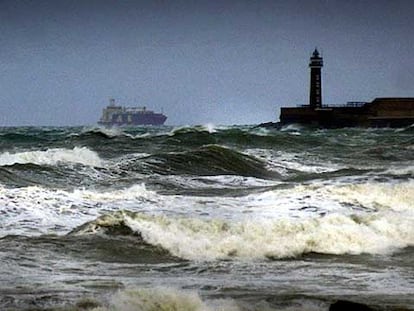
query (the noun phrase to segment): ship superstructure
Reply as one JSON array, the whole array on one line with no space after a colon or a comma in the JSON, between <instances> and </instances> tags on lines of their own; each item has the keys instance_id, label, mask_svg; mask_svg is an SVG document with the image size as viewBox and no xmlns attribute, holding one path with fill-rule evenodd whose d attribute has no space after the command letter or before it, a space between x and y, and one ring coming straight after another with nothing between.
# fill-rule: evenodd
<instances>
[{"instance_id":1,"label":"ship superstructure","mask_svg":"<svg viewBox=\"0 0 414 311\"><path fill-rule=\"evenodd\" d=\"M108 126L125 126L148 125L163 125L167 118L163 113L157 113L144 107L126 107L115 104L115 99L110 99L110 103L107 107L103 109L102 115L98 123L99 125Z\"/></svg>"}]
</instances>

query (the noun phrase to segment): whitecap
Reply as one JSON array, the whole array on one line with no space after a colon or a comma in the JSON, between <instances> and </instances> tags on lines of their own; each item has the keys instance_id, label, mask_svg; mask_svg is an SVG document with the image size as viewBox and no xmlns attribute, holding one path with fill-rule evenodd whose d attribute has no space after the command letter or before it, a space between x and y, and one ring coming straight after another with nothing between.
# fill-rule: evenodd
<instances>
[{"instance_id":1,"label":"whitecap","mask_svg":"<svg viewBox=\"0 0 414 311\"><path fill-rule=\"evenodd\" d=\"M109 304L109 306L101 307L93 310L98 311L131 311L136 310L145 311L158 310L181 311L239 311L244 310L239 307L235 301L231 299L218 299L203 301L199 294L193 290L181 290L170 287L155 287L153 288L130 288L120 291L111 297Z\"/></svg>"},{"instance_id":2,"label":"whitecap","mask_svg":"<svg viewBox=\"0 0 414 311\"><path fill-rule=\"evenodd\" d=\"M46 150L26 151L18 152L14 153L6 152L0 154L0 166L5 166L17 164L26 164L30 163L40 165L56 165L59 163L78 163L89 166L102 167L104 162L95 151L90 150L86 147L75 147L72 149L58 148L54 148Z\"/></svg>"},{"instance_id":3,"label":"whitecap","mask_svg":"<svg viewBox=\"0 0 414 311\"><path fill-rule=\"evenodd\" d=\"M414 245L414 213L397 213L388 211L374 214L351 215L333 214L322 217L316 217L304 219L250 219L234 222L217 219L206 220L184 217L167 217L163 215L148 215L140 213L118 213L114 216L140 235L148 243L168 250L172 255L189 260L207 260L228 259L253 260L271 258L288 258L312 252L328 254L359 254L364 253L379 254Z\"/></svg>"}]
</instances>

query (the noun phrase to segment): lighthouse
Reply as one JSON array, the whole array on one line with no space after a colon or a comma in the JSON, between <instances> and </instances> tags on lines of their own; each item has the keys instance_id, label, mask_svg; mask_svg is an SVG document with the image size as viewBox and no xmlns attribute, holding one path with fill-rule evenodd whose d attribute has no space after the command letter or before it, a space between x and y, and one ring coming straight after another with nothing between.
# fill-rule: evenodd
<instances>
[{"instance_id":1,"label":"lighthouse","mask_svg":"<svg viewBox=\"0 0 414 311\"><path fill-rule=\"evenodd\" d=\"M310 59L309 65L310 69L310 95L309 106L314 109L322 107L322 84L321 69L323 66L323 60L319 53L316 47Z\"/></svg>"},{"instance_id":2,"label":"lighthouse","mask_svg":"<svg viewBox=\"0 0 414 311\"><path fill-rule=\"evenodd\" d=\"M281 107L280 112L280 122L268 124L264 123L263 126L280 128L285 125L296 124L310 125L311 127L326 128L361 127L407 127L414 123L414 98L389 97L387 98L377 98L370 102L349 102L345 105L333 106L322 105L322 83L321 70L323 66L323 60L316 47L310 58L309 66L310 70L310 93L309 104L303 105L296 107Z\"/></svg>"}]
</instances>

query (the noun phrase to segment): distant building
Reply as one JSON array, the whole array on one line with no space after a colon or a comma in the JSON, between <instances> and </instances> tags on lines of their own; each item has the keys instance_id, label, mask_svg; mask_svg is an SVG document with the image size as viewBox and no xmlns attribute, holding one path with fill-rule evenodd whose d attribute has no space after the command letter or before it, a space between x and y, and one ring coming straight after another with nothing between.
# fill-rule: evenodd
<instances>
[{"instance_id":1,"label":"distant building","mask_svg":"<svg viewBox=\"0 0 414 311\"><path fill-rule=\"evenodd\" d=\"M326 106L322 105L322 82L321 69L323 66L323 60L316 48L310 58L309 66L310 68L310 93L309 104L296 107L282 107L280 113L280 124L283 125L295 123L329 128L344 127L403 127L408 126L414 123L414 98L377 98L370 102L349 102L342 106Z\"/></svg>"}]
</instances>

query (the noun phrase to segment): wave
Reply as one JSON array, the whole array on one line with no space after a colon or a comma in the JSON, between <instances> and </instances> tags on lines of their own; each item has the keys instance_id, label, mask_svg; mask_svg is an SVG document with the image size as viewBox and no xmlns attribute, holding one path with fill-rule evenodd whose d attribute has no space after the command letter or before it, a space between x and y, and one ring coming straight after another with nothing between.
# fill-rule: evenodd
<instances>
[{"instance_id":1,"label":"wave","mask_svg":"<svg viewBox=\"0 0 414 311\"><path fill-rule=\"evenodd\" d=\"M102 192L91 190L79 189L72 192L75 197L80 197L84 200L89 200L95 202L116 202L121 200L125 201L138 199L143 200L154 201L156 196L156 192L146 189L145 184L138 184L124 189L116 190L111 190Z\"/></svg>"},{"instance_id":2,"label":"wave","mask_svg":"<svg viewBox=\"0 0 414 311\"><path fill-rule=\"evenodd\" d=\"M72 149L54 148L43 151L27 151L14 153L6 152L0 154L0 166L10 166L16 164L26 164L30 163L38 165L56 165L60 163L79 163L88 166L103 167L103 160L99 157L97 153L85 147L75 147Z\"/></svg>"},{"instance_id":3,"label":"wave","mask_svg":"<svg viewBox=\"0 0 414 311\"><path fill-rule=\"evenodd\" d=\"M169 136L173 135L174 130L168 131L169 128L159 127L151 127L144 126L140 127L132 127L128 128L116 127L112 127L108 128L104 127L96 127L83 129L80 133L75 133L70 136L75 137L82 139L90 138L105 139L109 139L124 138L133 139L148 138L162 136Z\"/></svg>"},{"instance_id":4,"label":"wave","mask_svg":"<svg viewBox=\"0 0 414 311\"><path fill-rule=\"evenodd\" d=\"M262 179L253 177L247 177L234 175L200 176L183 176L176 175L172 176L165 176L154 178L149 182L162 186L162 190L158 193L166 194L187 195L204 197L209 196L225 196L240 197L252 193L256 193L282 184L282 182L277 180Z\"/></svg>"},{"instance_id":5,"label":"wave","mask_svg":"<svg viewBox=\"0 0 414 311\"><path fill-rule=\"evenodd\" d=\"M300 135L300 131L304 131L302 130L310 128L300 124L290 124L281 127L280 131L285 132L291 132L296 133Z\"/></svg>"},{"instance_id":6,"label":"wave","mask_svg":"<svg viewBox=\"0 0 414 311\"><path fill-rule=\"evenodd\" d=\"M43 142L46 140L42 138L41 137L28 134L20 133L5 133L0 135L0 139L1 141L5 141L9 143L28 143L39 142Z\"/></svg>"},{"instance_id":7,"label":"wave","mask_svg":"<svg viewBox=\"0 0 414 311\"><path fill-rule=\"evenodd\" d=\"M203 125L187 126L183 126L177 127L172 129L169 135L173 135L190 133L197 132L201 132L216 133L218 128L218 127L213 124L207 124ZM222 126L221 129L225 129Z\"/></svg>"},{"instance_id":8,"label":"wave","mask_svg":"<svg viewBox=\"0 0 414 311\"><path fill-rule=\"evenodd\" d=\"M385 174L389 174L393 176L399 177L403 177L405 176L411 178L413 178L414 176L414 164L413 166L411 160L410 163L405 164L407 165L400 165L404 163L399 163L399 166L396 166L392 165L387 169L385 170Z\"/></svg>"},{"instance_id":9,"label":"wave","mask_svg":"<svg viewBox=\"0 0 414 311\"><path fill-rule=\"evenodd\" d=\"M249 149L245 150L245 153L251 156L261 159L267 163L267 169L282 172L287 175L290 172L297 174L298 173L312 173L314 174L332 172L340 170L345 168L345 166L323 159L319 159L307 153L292 153L281 151L277 151L266 149Z\"/></svg>"},{"instance_id":10,"label":"wave","mask_svg":"<svg viewBox=\"0 0 414 311\"><path fill-rule=\"evenodd\" d=\"M400 128L393 130L397 133L413 133L414 131L414 122L413 124L404 128Z\"/></svg>"},{"instance_id":11,"label":"wave","mask_svg":"<svg viewBox=\"0 0 414 311\"><path fill-rule=\"evenodd\" d=\"M118 127L104 128L106 127L96 127L92 128L87 128L82 130L79 134L75 133L71 134L71 136L76 137L86 138L88 137L93 138L91 137L110 139L123 136L133 138L133 135L132 135L128 133L123 129Z\"/></svg>"},{"instance_id":12,"label":"wave","mask_svg":"<svg viewBox=\"0 0 414 311\"><path fill-rule=\"evenodd\" d=\"M68 235L76 235L95 234L120 235L130 235L137 236L141 241L142 239L141 234L132 230L128 225L125 219L113 216L115 215L103 215L93 221L84 224L71 231Z\"/></svg>"},{"instance_id":13,"label":"wave","mask_svg":"<svg viewBox=\"0 0 414 311\"><path fill-rule=\"evenodd\" d=\"M238 306L237 302L232 299L217 299L204 301L196 291L192 290L183 290L167 287L157 287L153 288L142 288L144 289L133 288L125 289L120 291L111 297L108 306L103 306L93 309L97 311L123 311L128 310L151 311L159 310L178 311L217 311L221 310L232 311L241 311L245 309ZM87 301L87 305L98 306L101 304L93 301ZM265 308L270 311L274 309ZM78 305L82 305L81 301Z\"/></svg>"},{"instance_id":14,"label":"wave","mask_svg":"<svg viewBox=\"0 0 414 311\"><path fill-rule=\"evenodd\" d=\"M0 185L6 185L10 187L25 187L37 185L56 185L56 181L60 178L67 186L68 182L66 179L66 172L63 174L57 170L49 166L41 166L34 164L29 163L27 164L14 164L10 166L6 166L0 167Z\"/></svg>"},{"instance_id":15,"label":"wave","mask_svg":"<svg viewBox=\"0 0 414 311\"><path fill-rule=\"evenodd\" d=\"M12 234L38 235L53 232L57 234L65 233L77 226L99 216L100 210L113 211L123 208L133 208L146 209L157 208L157 205L159 197L156 193L146 189L144 185L136 185L125 189L108 191L102 191L79 189L71 191L31 185L29 186L10 189L5 187L0 186L0 200L2 203L2 208L0 222L0 236Z\"/></svg>"},{"instance_id":16,"label":"wave","mask_svg":"<svg viewBox=\"0 0 414 311\"><path fill-rule=\"evenodd\" d=\"M326 186L316 191L323 195L327 195L340 201L355 205L360 205L373 210L382 210L409 211L414 212L414 180L409 180L411 181L392 184L386 183L368 183L351 185L337 186Z\"/></svg>"},{"instance_id":17,"label":"wave","mask_svg":"<svg viewBox=\"0 0 414 311\"><path fill-rule=\"evenodd\" d=\"M333 159L343 166L347 166L350 162L350 157L359 157L366 163L387 160L411 160L412 143L404 133L347 130L327 131L300 129L293 126L283 130L272 130L250 126L220 126L205 124L207 125L176 127L159 127L113 128L71 128L49 131L42 129L32 130L28 132L7 132L6 135L28 135L25 142L16 143L17 148L36 149L40 144L45 148L65 148L79 146L83 146L96 151L108 158L117 158L126 154L146 152L152 154L163 152L179 152L208 145L218 145L237 150L265 150L271 152L282 152L301 155L304 159L308 156L310 161L321 159L321 161ZM0 150L10 151L10 144L5 141L2 145L0 136ZM35 141L36 136L46 141L44 142Z\"/></svg>"},{"instance_id":18,"label":"wave","mask_svg":"<svg viewBox=\"0 0 414 311\"><path fill-rule=\"evenodd\" d=\"M398 213L387 211L365 215L350 215L332 214L324 217L301 219L248 219L237 222L215 219L206 220L181 217L168 217L160 215L150 215L127 211L120 211L115 213L105 215L74 230L70 233L76 235L95 234L99 232L110 233L110 228L114 226L121 227L127 226L148 244L162 248L170 252L174 256L184 259L195 260L240 259L245 260L266 259L274 259L294 257L309 253L339 254L384 253L414 245L414 213Z\"/></svg>"},{"instance_id":19,"label":"wave","mask_svg":"<svg viewBox=\"0 0 414 311\"><path fill-rule=\"evenodd\" d=\"M235 175L262 178L276 178L280 176L275 172L268 171L265 167L265 163L254 157L229 148L217 145L206 145L194 150L182 152L172 152L153 155L146 158L141 158L139 162L144 162L147 169L149 169L154 173L165 175L188 174L202 176L225 175ZM122 169L130 170L134 170L134 166L141 166L136 163L129 163Z\"/></svg>"},{"instance_id":20,"label":"wave","mask_svg":"<svg viewBox=\"0 0 414 311\"><path fill-rule=\"evenodd\" d=\"M233 298L223 298L207 299L203 297L195 290L179 289L172 287L163 287L162 286L149 288L131 288L120 290L110 298L109 303L105 306L101 306L101 303L91 300L78 303L78 307L84 304L98 307L94 311L124 311L128 310L147 311L158 311L162 310L175 311L252 311L256 310L277 311L285 310L288 311L303 310L314 311L321 310L321 303L307 299L296 300L293 307L291 304L276 303L270 299L265 299L264 295L263 299L258 301L246 299L245 300L241 297ZM323 303L326 305L323 309L328 308L327 303Z\"/></svg>"},{"instance_id":21,"label":"wave","mask_svg":"<svg viewBox=\"0 0 414 311\"><path fill-rule=\"evenodd\" d=\"M311 298L303 296L293 297L289 297L289 304L283 299L276 299L274 294L271 295L263 294L258 297L248 297L246 300L246 295L235 294L234 297L228 298L229 294L223 295L217 294L213 296L218 297L223 296L227 298L211 298L200 294L199 291L192 289L180 289L175 287L159 286L147 288L130 287L120 290L111 296L107 302L91 298L83 299L77 302L73 309L69 307L64 309L70 311L77 311L89 309L96 311L184 311L280 311L300 311L298 310L317 311L329 308L329 301L322 301L317 298Z\"/></svg>"},{"instance_id":22,"label":"wave","mask_svg":"<svg viewBox=\"0 0 414 311\"><path fill-rule=\"evenodd\" d=\"M205 125L181 126L172 128L168 127L156 127L152 128L144 127L122 128L116 127L108 128L100 127L84 129L81 133L71 135L72 137L82 141L95 139L100 140L105 139L116 140L113 143L124 141L124 142L139 139L154 139L155 141L164 140L175 136L183 138L183 137L190 141L196 134L212 134L216 133L218 129L226 129L223 127L217 127L212 124L207 124Z\"/></svg>"}]
</instances>

